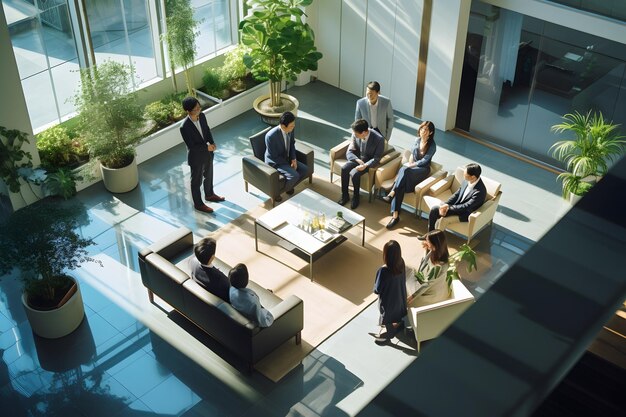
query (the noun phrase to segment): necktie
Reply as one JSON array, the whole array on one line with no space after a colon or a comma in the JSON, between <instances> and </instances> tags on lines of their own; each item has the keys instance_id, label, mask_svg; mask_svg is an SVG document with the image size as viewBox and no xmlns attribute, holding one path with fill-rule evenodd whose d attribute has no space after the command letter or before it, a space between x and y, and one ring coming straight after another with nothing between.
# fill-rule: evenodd
<instances>
[{"instance_id":1,"label":"necktie","mask_svg":"<svg viewBox=\"0 0 626 417\"><path fill-rule=\"evenodd\" d=\"M285 148L287 156L288 158L289 154L289 137L287 133L285 133L283 134L285 143Z\"/></svg>"},{"instance_id":2,"label":"necktie","mask_svg":"<svg viewBox=\"0 0 626 417\"><path fill-rule=\"evenodd\" d=\"M367 143L363 140L360 140L360 153L361 159L363 159L365 154L366 144Z\"/></svg>"}]
</instances>

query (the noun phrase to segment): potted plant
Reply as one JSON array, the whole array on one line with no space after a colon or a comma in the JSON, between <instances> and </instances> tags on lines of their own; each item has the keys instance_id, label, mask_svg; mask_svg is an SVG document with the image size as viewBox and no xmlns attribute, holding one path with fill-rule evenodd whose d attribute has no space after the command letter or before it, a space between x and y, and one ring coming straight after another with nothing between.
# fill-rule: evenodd
<instances>
[{"instance_id":1,"label":"potted plant","mask_svg":"<svg viewBox=\"0 0 626 417\"><path fill-rule=\"evenodd\" d=\"M163 36L167 46L172 74L172 79L174 91L178 91L175 74L175 70L176 66L182 66L188 93L191 96L196 96L192 79L192 74L190 70L194 63L196 51L195 39L200 33L196 31L199 22L194 18L190 0L166 0L165 4L166 12L166 24L167 28Z\"/></svg>"},{"instance_id":2,"label":"potted plant","mask_svg":"<svg viewBox=\"0 0 626 417\"><path fill-rule=\"evenodd\" d=\"M298 104L296 99L281 92L282 80L296 80L296 76L303 71L317 69L317 63L323 56L315 47L313 30L305 21L305 13L303 8L311 4L313 0L248 0L249 12L239 25L241 43L250 50L244 54L244 62L257 79L268 79L270 83L270 94L255 99L254 107L266 123L277 124L279 115L286 111L296 112Z\"/></svg>"},{"instance_id":3,"label":"potted plant","mask_svg":"<svg viewBox=\"0 0 626 417\"><path fill-rule=\"evenodd\" d=\"M585 114L577 113L563 115L563 123L552 126L551 130L557 134L566 133L573 133L574 138L558 141L551 146L550 150L553 156L558 160L565 163L566 171L560 174L557 179L562 181L564 198L569 198L572 203L586 193L599 178L606 174L611 164L623 154L626 143L619 130L619 126L605 120L601 112L589 112Z\"/></svg>"},{"instance_id":4,"label":"potted plant","mask_svg":"<svg viewBox=\"0 0 626 417\"><path fill-rule=\"evenodd\" d=\"M78 282L66 272L80 266L81 262L90 261L99 262L88 256L86 248L92 244L92 240L80 236L77 229L85 213L82 205L46 199L16 211L4 220L0 228L0 273L5 274L18 267L24 283L24 291L22 299L31 327L36 334L48 338L58 338L71 333L81 322L84 316L84 308Z\"/></svg>"},{"instance_id":5,"label":"potted plant","mask_svg":"<svg viewBox=\"0 0 626 417\"><path fill-rule=\"evenodd\" d=\"M29 143L28 136L25 132L0 126L0 178L4 183L10 192L19 193L21 188L20 178L23 176L19 173L25 169L32 168L32 155L22 149L23 143Z\"/></svg>"},{"instance_id":6,"label":"potted plant","mask_svg":"<svg viewBox=\"0 0 626 417\"><path fill-rule=\"evenodd\" d=\"M137 93L132 90L132 79L135 73L132 67L112 61L107 61L97 66L81 70L81 85L73 100L79 113L79 130L89 151L91 161L99 161L104 185L109 191L117 193L129 192L138 185L138 172L135 156L135 147L141 140L141 131L144 125L143 110L137 101Z\"/></svg>"}]
</instances>

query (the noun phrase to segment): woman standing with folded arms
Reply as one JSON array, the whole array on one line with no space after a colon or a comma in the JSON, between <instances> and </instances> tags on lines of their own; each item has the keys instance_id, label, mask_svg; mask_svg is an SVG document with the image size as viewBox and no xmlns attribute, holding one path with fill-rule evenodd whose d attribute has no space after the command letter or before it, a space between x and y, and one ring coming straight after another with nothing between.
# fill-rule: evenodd
<instances>
[{"instance_id":1,"label":"woman standing with folded arms","mask_svg":"<svg viewBox=\"0 0 626 417\"><path fill-rule=\"evenodd\" d=\"M383 200L391 204L391 210L392 218L386 226L390 230L400 221L399 214L405 193L414 191L416 185L428 177L430 173L430 163L432 158L436 151L436 145L434 141L435 127L431 121L423 121L418 128L417 137L412 148L410 157L408 162L403 165L400 169L390 192Z\"/></svg>"},{"instance_id":2,"label":"woman standing with folded arms","mask_svg":"<svg viewBox=\"0 0 626 417\"><path fill-rule=\"evenodd\" d=\"M379 309L380 313L379 326L386 326L386 334L377 336L375 340L377 344L384 344L404 328L403 322L404 318L407 314L407 300L405 270L405 264L402 256L400 246L396 240L391 240L385 244L383 251L383 258L385 263L377 272L374 288L374 293L379 295Z\"/></svg>"}]
</instances>

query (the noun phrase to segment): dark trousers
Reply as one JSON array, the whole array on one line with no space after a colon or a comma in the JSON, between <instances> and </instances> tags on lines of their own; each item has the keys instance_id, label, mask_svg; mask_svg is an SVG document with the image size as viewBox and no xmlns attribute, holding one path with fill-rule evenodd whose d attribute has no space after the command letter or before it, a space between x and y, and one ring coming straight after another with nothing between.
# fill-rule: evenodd
<instances>
[{"instance_id":1,"label":"dark trousers","mask_svg":"<svg viewBox=\"0 0 626 417\"><path fill-rule=\"evenodd\" d=\"M195 207L198 207L204 205L200 189L201 185L203 187L205 198L214 195L213 186L213 164L214 152L209 152L208 158L202 163L196 163L190 165L191 173L191 178L190 185L193 202Z\"/></svg>"},{"instance_id":2,"label":"dark trousers","mask_svg":"<svg viewBox=\"0 0 626 417\"><path fill-rule=\"evenodd\" d=\"M408 168L403 165L400 169L393 186L392 189L395 193L391 203L391 212L400 211L405 193L414 191L416 185L429 176L430 172L430 167L416 167Z\"/></svg>"},{"instance_id":3,"label":"dark trousers","mask_svg":"<svg viewBox=\"0 0 626 417\"><path fill-rule=\"evenodd\" d=\"M367 175L369 171L367 168L362 171L358 171L356 168L359 164L354 161L349 161L342 167L341 176L341 180L342 198L348 199L349 195L349 181L352 177L352 184L354 193L353 198L359 200L360 184L360 180L362 175Z\"/></svg>"},{"instance_id":4,"label":"dark trousers","mask_svg":"<svg viewBox=\"0 0 626 417\"><path fill-rule=\"evenodd\" d=\"M304 164L298 161L297 164L297 169L293 169L290 165L279 165L275 167L286 179L285 188L286 191L292 190L298 182L300 178L306 174L308 167Z\"/></svg>"}]
</instances>

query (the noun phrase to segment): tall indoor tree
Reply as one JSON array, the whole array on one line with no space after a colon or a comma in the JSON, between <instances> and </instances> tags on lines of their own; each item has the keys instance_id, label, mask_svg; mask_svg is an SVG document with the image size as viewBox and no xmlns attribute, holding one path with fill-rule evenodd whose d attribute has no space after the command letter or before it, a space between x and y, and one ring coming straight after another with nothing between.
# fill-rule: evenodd
<instances>
[{"instance_id":1,"label":"tall indoor tree","mask_svg":"<svg viewBox=\"0 0 626 417\"><path fill-rule=\"evenodd\" d=\"M193 78L190 69L194 63L196 52L196 45L195 40L200 33L197 28L200 22L194 19L193 12L191 5L190 0L166 0L165 4L166 12L166 31L163 35L163 38L166 42L172 74L172 81L174 86L174 90L179 91L176 82L175 70L177 66L182 67L183 69L188 94L195 97Z\"/></svg>"},{"instance_id":2,"label":"tall indoor tree","mask_svg":"<svg viewBox=\"0 0 626 417\"><path fill-rule=\"evenodd\" d=\"M302 71L317 70L317 64L322 55L316 48L314 43L315 37L312 29L306 21L305 7L310 5L313 0L247 0L248 14L240 23L241 43L251 49L244 56L244 63L252 72L255 77L261 79L270 79L270 91L271 107L275 108L281 105L281 84L283 80L296 80L296 76Z\"/></svg>"}]
</instances>

